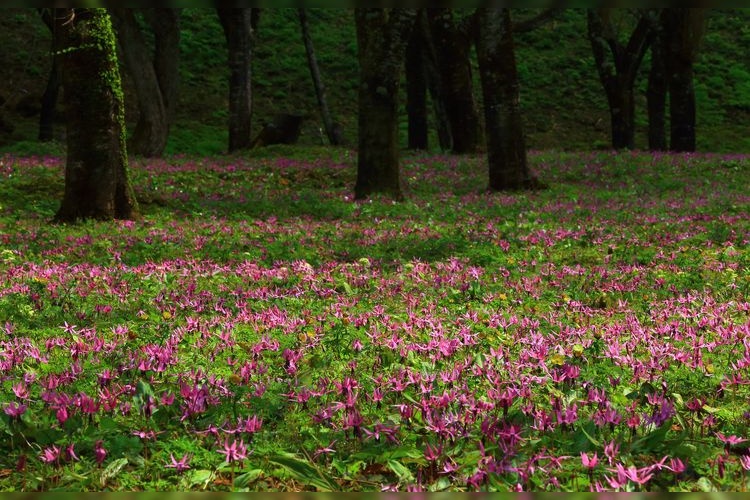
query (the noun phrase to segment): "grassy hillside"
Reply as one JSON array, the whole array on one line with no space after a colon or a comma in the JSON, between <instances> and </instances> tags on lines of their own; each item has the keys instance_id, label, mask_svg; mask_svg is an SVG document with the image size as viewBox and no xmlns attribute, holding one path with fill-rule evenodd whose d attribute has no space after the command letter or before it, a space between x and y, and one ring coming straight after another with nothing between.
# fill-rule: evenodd
<instances>
[{"instance_id":1,"label":"grassy hillside","mask_svg":"<svg viewBox=\"0 0 750 500\"><path fill-rule=\"evenodd\" d=\"M537 149L581 149L606 148L610 141L607 106L594 67L585 33L585 10L571 8L555 21L535 31L517 37L519 71L522 79L522 104L525 110L529 148ZM713 10L696 71L699 149L705 151L750 151L750 139L747 135L750 115L750 9ZM168 149L171 153L217 154L226 148L226 79L224 38L214 12L208 9L184 9L182 42L181 93L177 119ZM300 141L317 145L323 140L295 9L266 9L261 18L254 69L255 111L254 131L276 112L293 111L309 115ZM0 147L33 151L40 147L35 143L38 101L43 90L49 68L50 36L33 9L7 9L0 20L0 43L13 49L0 53L3 77L0 81L0 113L6 126L0 123ZM313 9L310 18L312 34L334 114L350 143L356 139L356 43L351 10ZM638 102L638 147L646 147L645 95L641 93ZM644 89L648 55L638 85ZM518 17L529 15L528 11L514 13ZM129 109L129 116L134 119L134 110Z\"/></svg>"}]
</instances>

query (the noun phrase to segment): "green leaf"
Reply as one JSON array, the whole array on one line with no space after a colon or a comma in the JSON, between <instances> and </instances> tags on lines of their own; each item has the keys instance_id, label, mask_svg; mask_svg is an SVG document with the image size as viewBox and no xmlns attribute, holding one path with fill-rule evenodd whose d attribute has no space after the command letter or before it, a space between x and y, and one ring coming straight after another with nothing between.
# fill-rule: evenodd
<instances>
[{"instance_id":1,"label":"green leaf","mask_svg":"<svg viewBox=\"0 0 750 500\"><path fill-rule=\"evenodd\" d=\"M120 458L112 461L103 471L100 478L101 485L105 487L109 480L114 478L120 473L124 466L128 464L127 458Z\"/></svg>"},{"instance_id":2,"label":"green leaf","mask_svg":"<svg viewBox=\"0 0 750 500\"><path fill-rule=\"evenodd\" d=\"M282 467L295 479L307 485L316 487L320 491L338 491L340 487L331 476L313 467L308 461L302 460L291 454L277 454L268 458L269 462L274 463Z\"/></svg>"},{"instance_id":3,"label":"green leaf","mask_svg":"<svg viewBox=\"0 0 750 500\"><path fill-rule=\"evenodd\" d=\"M421 461L424 459L422 450L420 450L413 445L403 445L383 454L382 457L387 460L393 460L407 458L411 459L415 459Z\"/></svg>"},{"instance_id":4,"label":"green leaf","mask_svg":"<svg viewBox=\"0 0 750 500\"><path fill-rule=\"evenodd\" d=\"M701 477L697 482L697 485L700 490L704 492L717 492L718 490L709 479L705 477Z\"/></svg>"},{"instance_id":5,"label":"green leaf","mask_svg":"<svg viewBox=\"0 0 750 500\"><path fill-rule=\"evenodd\" d=\"M451 486L451 482L449 478L445 476L443 476L438 479L438 481L430 485L428 488L430 492L436 492L445 490Z\"/></svg>"},{"instance_id":6,"label":"green leaf","mask_svg":"<svg viewBox=\"0 0 750 500\"><path fill-rule=\"evenodd\" d=\"M390 468L399 478L399 483L410 483L414 482L414 477L410 470L400 462L392 459L389 459L387 462Z\"/></svg>"},{"instance_id":7,"label":"green leaf","mask_svg":"<svg viewBox=\"0 0 750 500\"><path fill-rule=\"evenodd\" d=\"M189 486L192 487L198 485L202 485L203 488L207 487L210 482L214 479L215 475L214 471L208 470L192 470L189 481Z\"/></svg>"},{"instance_id":8,"label":"green leaf","mask_svg":"<svg viewBox=\"0 0 750 500\"><path fill-rule=\"evenodd\" d=\"M236 477L234 481L234 486L237 488L244 488L248 487L251 483L255 482L264 472L260 469L252 469L247 472Z\"/></svg>"},{"instance_id":9,"label":"green leaf","mask_svg":"<svg viewBox=\"0 0 750 500\"><path fill-rule=\"evenodd\" d=\"M583 425L580 429L582 432L595 447L601 447L601 445L599 441L594 438L589 434Z\"/></svg>"},{"instance_id":10,"label":"green leaf","mask_svg":"<svg viewBox=\"0 0 750 500\"><path fill-rule=\"evenodd\" d=\"M667 434L671 426L671 420L666 422L659 427L632 443L631 447L631 451L652 452L657 451L663 444Z\"/></svg>"}]
</instances>

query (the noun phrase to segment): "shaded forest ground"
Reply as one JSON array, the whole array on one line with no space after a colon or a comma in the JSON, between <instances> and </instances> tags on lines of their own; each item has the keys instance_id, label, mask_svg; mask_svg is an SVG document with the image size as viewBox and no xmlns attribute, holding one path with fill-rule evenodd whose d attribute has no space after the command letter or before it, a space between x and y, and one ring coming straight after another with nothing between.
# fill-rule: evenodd
<instances>
[{"instance_id":1,"label":"shaded forest ground","mask_svg":"<svg viewBox=\"0 0 750 500\"><path fill-rule=\"evenodd\" d=\"M529 147L533 149L558 149L581 150L608 148L609 141L609 121L604 95L597 78L585 30L585 11L571 8L555 21L535 31L517 37L518 62ZM750 152L750 140L746 133L750 120L750 9L713 10L695 73L698 114L698 150ZM183 9L181 88L177 119L168 148L169 153L215 154L226 150L226 78L224 38L214 12L208 9ZM40 146L35 143L39 101L49 70L50 35L33 9L7 9L0 20L0 43L13 49L0 52L0 108L7 124L0 128L0 148L21 152L40 152ZM321 144L322 136L295 9L267 9L261 19L254 66L255 116L252 130L259 131L261 124L279 112L300 111L308 116L300 141L305 144ZM313 9L310 16L312 33L334 116L342 125L346 140L355 141L357 72L356 43L351 10ZM638 82L640 89L637 104L637 148L646 147L645 85L649 62L647 54ZM529 9L513 11L518 18L532 14ZM65 128L61 120L56 132L61 139ZM129 107L129 116L132 123L136 111ZM405 136L405 117L401 126Z\"/></svg>"}]
</instances>

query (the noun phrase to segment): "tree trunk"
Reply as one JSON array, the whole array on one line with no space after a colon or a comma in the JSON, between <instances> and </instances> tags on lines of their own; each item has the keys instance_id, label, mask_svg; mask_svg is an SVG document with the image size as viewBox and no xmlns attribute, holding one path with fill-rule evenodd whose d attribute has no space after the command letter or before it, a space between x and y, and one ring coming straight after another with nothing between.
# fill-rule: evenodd
<instances>
[{"instance_id":1,"label":"tree trunk","mask_svg":"<svg viewBox=\"0 0 750 500\"><path fill-rule=\"evenodd\" d=\"M423 12L417 19L414 29L418 30L422 33L423 49L422 58L426 81L433 109L438 140L441 151L449 151L452 147L452 139L451 135L450 124L445 106L445 94L443 88L442 78L438 67L437 58L437 52L434 44L432 38L426 12Z\"/></svg>"},{"instance_id":2,"label":"tree trunk","mask_svg":"<svg viewBox=\"0 0 750 500\"><path fill-rule=\"evenodd\" d=\"M667 84L665 65L664 36L660 23L656 22L653 27L654 36L651 46L651 66L648 79L647 94L648 128L648 135L649 151L663 151L667 150L665 121L666 99L668 89Z\"/></svg>"},{"instance_id":3,"label":"tree trunk","mask_svg":"<svg viewBox=\"0 0 750 500\"><path fill-rule=\"evenodd\" d=\"M110 9L113 23L116 29L125 65L132 79L138 103L139 117L129 142L129 149L132 154L147 157L158 157L162 155L167 143L168 133L168 118L153 63L146 43L138 25L133 9Z\"/></svg>"},{"instance_id":4,"label":"tree trunk","mask_svg":"<svg viewBox=\"0 0 750 500\"><path fill-rule=\"evenodd\" d=\"M56 111L56 106L58 99L61 84L60 77L60 72L58 59L55 54L56 52L54 32L54 21L55 9L38 9L41 18L52 34L51 53L51 67L46 87L41 99L38 138L39 141L44 142L50 141L54 139L54 122Z\"/></svg>"},{"instance_id":5,"label":"tree trunk","mask_svg":"<svg viewBox=\"0 0 750 500\"><path fill-rule=\"evenodd\" d=\"M161 8L146 9L146 16L152 28L154 35L154 54L153 63L163 103L167 113L168 125L172 123L176 106L179 86L180 32L180 18L182 9Z\"/></svg>"},{"instance_id":6,"label":"tree trunk","mask_svg":"<svg viewBox=\"0 0 750 500\"><path fill-rule=\"evenodd\" d=\"M477 53L484 103L486 145L488 153L489 179L489 189L494 190L522 189L534 187L538 184L528 169L520 105L520 91L515 58L511 19L509 9L477 9L477 26L476 41Z\"/></svg>"},{"instance_id":7,"label":"tree trunk","mask_svg":"<svg viewBox=\"0 0 750 500\"><path fill-rule=\"evenodd\" d=\"M647 12L643 12L634 31L625 46L619 40L611 18L613 9L589 9L587 27L595 62L600 79L606 93L610 110L612 134L612 144L614 149L633 149L635 145L635 112L633 90L638 69L650 42L651 30ZM607 52L613 60L608 59Z\"/></svg>"},{"instance_id":8,"label":"tree trunk","mask_svg":"<svg viewBox=\"0 0 750 500\"><path fill-rule=\"evenodd\" d=\"M695 94L693 80L693 66L705 29L705 9L687 8L669 8L664 11L664 22L665 36L667 40L667 68L670 102L670 149L674 151L688 152L695 151L696 146L695 125L696 121Z\"/></svg>"},{"instance_id":9,"label":"tree trunk","mask_svg":"<svg viewBox=\"0 0 750 500\"><path fill-rule=\"evenodd\" d=\"M52 141L54 138L54 123L56 112L56 106L58 99L60 86L61 84L60 79L58 57L53 54L52 59L52 65L48 79L47 85L41 99L38 140L43 142Z\"/></svg>"},{"instance_id":10,"label":"tree trunk","mask_svg":"<svg viewBox=\"0 0 750 500\"><path fill-rule=\"evenodd\" d=\"M234 8L230 9L216 9L224 31L228 49L228 63L230 72L229 83L229 152L245 149L250 149L252 145L251 132L252 102L251 69L254 35L257 24L259 9L255 8Z\"/></svg>"},{"instance_id":11,"label":"tree trunk","mask_svg":"<svg viewBox=\"0 0 750 500\"><path fill-rule=\"evenodd\" d=\"M138 217L138 206L128 177L123 98L116 53L116 42L110 19L105 9L60 9L55 19L56 46L60 48L60 61L67 118L67 154L64 199L54 219L61 222L70 222L85 218L104 219L132 219Z\"/></svg>"},{"instance_id":12,"label":"tree trunk","mask_svg":"<svg viewBox=\"0 0 750 500\"><path fill-rule=\"evenodd\" d=\"M696 148L696 137L695 128L696 118L695 95L693 81L693 72L692 65L676 63L677 68L670 76L670 150L678 152L693 152Z\"/></svg>"},{"instance_id":13,"label":"tree trunk","mask_svg":"<svg viewBox=\"0 0 750 500\"><path fill-rule=\"evenodd\" d=\"M405 66L407 98L408 139L407 144L409 149L424 150L428 149L427 91L427 79L424 54L425 48L424 32L419 29L413 29L406 49Z\"/></svg>"},{"instance_id":14,"label":"tree trunk","mask_svg":"<svg viewBox=\"0 0 750 500\"><path fill-rule=\"evenodd\" d=\"M365 198L374 193L383 193L395 199L402 199L399 166L398 117L398 89L405 48L416 13L409 9L357 8L355 12L360 78L358 104L358 165L355 195L357 199Z\"/></svg>"},{"instance_id":15,"label":"tree trunk","mask_svg":"<svg viewBox=\"0 0 750 500\"><path fill-rule=\"evenodd\" d=\"M306 9L298 9L298 14L309 67L315 90L318 104L326 135L331 145L340 145L343 141L340 131L335 125L330 112L327 102L325 85L323 84L310 32Z\"/></svg>"},{"instance_id":16,"label":"tree trunk","mask_svg":"<svg viewBox=\"0 0 750 500\"><path fill-rule=\"evenodd\" d=\"M634 149L635 145L635 105L633 88L626 82L617 77L617 81L610 83L607 89L607 98L610 110L612 144L614 149Z\"/></svg>"},{"instance_id":17,"label":"tree trunk","mask_svg":"<svg viewBox=\"0 0 750 500\"><path fill-rule=\"evenodd\" d=\"M444 8L426 8L433 42L435 46L444 94L445 109L450 123L452 140L452 151L457 154L472 153L477 152L481 145L481 127L476 104L474 99L470 55L472 38L466 26L461 26L454 18L454 9Z\"/></svg>"}]
</instances>

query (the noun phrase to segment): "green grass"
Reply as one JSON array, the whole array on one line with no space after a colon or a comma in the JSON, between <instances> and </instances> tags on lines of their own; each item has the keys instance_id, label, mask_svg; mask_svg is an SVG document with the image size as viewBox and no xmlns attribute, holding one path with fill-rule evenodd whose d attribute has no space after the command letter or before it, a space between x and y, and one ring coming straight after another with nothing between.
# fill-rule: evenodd
<instances>
[{"instance_id":1,"label":"green grass","mask_svg":"<svg viewBox=\"0 0 750 500\"><path fill-rule=\"evenodd\" d=\"M543 152L530 155L531 167L551 188L529 193L487 193L483 158L407 154L402 163L407 201L352 201L355 154L344 148L276 146L241 155L187 156L132 161L132 178L145 217L138 221L50 225L63 191L61 158L0 156L0 336L0 455L0 488L4 491L281 491L482 490L586 491L590 488L660 491L746 490L744 445L725 445L728 436L750 438L746 350L750 285L749 159L743 155L670 155ZM616 470L618 466L647 480L641 485ZM590 469L582 464L581 453L599 462ZM223 455L234 441L236 456Z\"/></svg>"}]
</instances>

